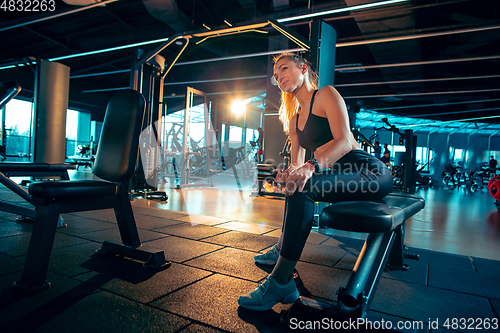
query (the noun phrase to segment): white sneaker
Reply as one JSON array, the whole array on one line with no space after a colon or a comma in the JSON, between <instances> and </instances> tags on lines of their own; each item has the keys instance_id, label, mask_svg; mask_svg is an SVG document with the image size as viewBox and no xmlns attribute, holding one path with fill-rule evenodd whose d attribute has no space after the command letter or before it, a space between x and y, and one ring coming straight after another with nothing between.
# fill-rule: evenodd
<instances>
[{"instance_id":1,"label":"white sneaker","mask_svg":"<svg viewBox=\"0 0 500 333\"><path fill-rule=\"evenodd\" d=\"M279 302L285 304L292 303L300 297L300 295L298 291L293 276L287 284L279 284L270 274L266 280L253 291L238 298L238 305L249 310L260 311L265 311L270 309Z\"/></svg>"},{"instance_id":2,"label":"white sneaker","mask_svg":"<svg viewBox=\"0 0 500 333\"><path fill-rule=\"evenodd\" d=\"M266 252L267 253L256 255L254 258L255 262L259 264L266 265L275 265L279 257L279 251L276 244L271 249Z\"/></svg>"}]
</instances>

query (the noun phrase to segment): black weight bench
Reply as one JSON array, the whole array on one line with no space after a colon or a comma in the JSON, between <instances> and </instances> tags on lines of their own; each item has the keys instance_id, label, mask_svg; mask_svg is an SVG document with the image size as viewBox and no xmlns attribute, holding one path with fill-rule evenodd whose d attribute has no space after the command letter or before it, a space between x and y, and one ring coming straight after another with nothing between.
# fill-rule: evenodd
<instances>
[{"instance_id":1,"label":"black weight bench","mask_svg":"<svg viewBox=\"0 0 500 333\"><path fill-rule=\"evenodd\" d=\"M139 137L141 131L145 105L143 96L136 91L127 89L119 92L110 100L106 110L93 172L100 180L78 180L44 181L31 183L28 190L37 209L25 264L21 280L14 285L27 291L35 291L49 287L46 277L59 214L65 213L113 208L123 244L116 244L105 240L98 253L116 254L145 262L144 266L153 268L168 267L171 263L166 261L163 251L145 247L141 245L128 191L131 179L134 174L138 155Z\"/></svg>"},{"instance_id":2,"label":"black weight bench","mask_svg":"<svg viewBox=\"0 0 500 333\"><path fill-rule=\"evenodd\" d=\"M0 163L0 183L31 204L34 205L31 195L22 187L10 179L10 177L22 177L43 178L47 177L51 178L55 177L64 180L69 180L68 169L76 169L75 165L67 164L32 163L26 162L22 162L6 163ZM23 216L23 217L34 218L36 214L35 209L31 209L23 206L0 200L0 210Z\"/></svg>"},{"instance_id":3,"label":"black weight bench","mask_svg":"<svg viewBox=\"0 0 500 333\"><path fill-rule=\"evenodd\" d=\"M75 169L76 166L68 164L31 163L28 162L0 162L0 183L28 202L33 204L31 196L26 190L10 179L10 177L23 177L28 176L33 178L48 177L56 177L62 180L69 180L68 169ZM21 86L14 82L0 83L0 109L3 109L21 90ZM0 210L21 215L24 217L34 218L36 214L35 210L8 202L0 200Z\"/></svg>"},{"instance_id":4,"label":"black weight bench","mask_svg":"<svg viewBox=\"0 0 500 333\"><path fill-rule=\"evenodd\" d=\"M71 169L73 170L77 168L75 164L53 163L41 163L19 162L7 162L9 163L2 162L0 165L0 172L9 177L23 177L27 176L35 178L50 177L56 177L62 180L69 180L68 170Z\"/></svg>"},{"instance_id":5,"label":"black weight bench","mask_svg":"<svg viewBox=\"0 0 500 333\"><path fill-rule=\"evenodd\" d=\"M340 318L365 318L386 263L392 268L405 270L409 267L404 264L405 257L419 258L416 256L408 254L404 245L404 236L406 220L424 208L425 203L423 199L416 195L404 193L392 193L379 201L353 201L336 203L326 207L320 215L320 224L334 229L354 232L369 233L355 264L354 268L345 287L340 287L338 292L337 307L332 308L313 300L301 297L282 317L282 321L286 321L300 314L304 314L304 307L311 309L311 305L320 310L327 310L331 315Z\"/></svg>"}]
</instances>

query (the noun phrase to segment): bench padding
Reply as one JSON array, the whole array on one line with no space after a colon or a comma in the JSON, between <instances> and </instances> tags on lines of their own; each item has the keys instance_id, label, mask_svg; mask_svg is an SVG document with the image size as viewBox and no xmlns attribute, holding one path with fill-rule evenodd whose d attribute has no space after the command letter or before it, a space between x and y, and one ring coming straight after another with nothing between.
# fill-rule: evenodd
<instances>
[{"instance_id":1,"label":"bench padding","mask_svg":"<svg viewBox=\"0 0 500 333\"><path fill-rule=\"evenodd\" d=\"M94 197L99 197L113 195L117 194L117 186L113 183L104 181L90 180L63 181L51 182L35 182L30 185L29 190L29 194L34 197L45 198L58 198L76 200L79 198Z\"/></svg>"},{"instance_id":2,"label":"bench padding","mask_svg":"<svg viewBox=\"0 0 500 333\"><path fill-rule=\"evenodd\" d=\"M38 163L21 162L13 163L7 163L3 162L5 163L0 163L0 172L6 173L11 172L19 172L42 171L62 171L70 169L76 169L76 166L71 164L60 164Z\"/></svg>"},{"instance_id":3,"label":"bench padding","mask_svg":"<svg viewBox=\"0 0 500 333\"><path fill-rule=\"evenodd\" d=\"M407 219L415 214L423 208L425 203L423 199L416 195L401 193L391 193L383 199L378 201L349 201L336 203L326 207L323 211L320 217L320 224L335 229L355 232L372 233L384 233L393 230Z\"/></svg>"}]
</instances>

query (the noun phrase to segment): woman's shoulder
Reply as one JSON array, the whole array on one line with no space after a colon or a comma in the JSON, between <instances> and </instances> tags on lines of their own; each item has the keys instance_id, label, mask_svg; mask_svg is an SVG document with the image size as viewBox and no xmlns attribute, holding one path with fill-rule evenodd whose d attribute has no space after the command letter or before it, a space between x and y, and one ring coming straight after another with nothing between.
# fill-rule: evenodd
<instances>
[{"instance_id":1,"label":"woman's shoulder","mask_svg":"<svg viewBox=\"0 0 500 333\"><path fill-rule=\"evenodd\" d=\"M318 91L316 95L319 98L328 98L328 97L332 98L336 98L341 97L338 91L333 86L329 85L327 85L318 90Z\"/></svg>"},{"instance_id":2,"label":"woman's shoulder","mask_svg":"<svg viewBox=\"0 0 500 333\"><path fill-rule=\"evenodd\" d=\"M342 97L334 87L330 85L329 85L320 89L316 95L315 103L317 100L317 104L321 107L319 108L324 108L329 109L334 105L340 106L344 104L344 101Z\"/></svg>"}]
</instances>

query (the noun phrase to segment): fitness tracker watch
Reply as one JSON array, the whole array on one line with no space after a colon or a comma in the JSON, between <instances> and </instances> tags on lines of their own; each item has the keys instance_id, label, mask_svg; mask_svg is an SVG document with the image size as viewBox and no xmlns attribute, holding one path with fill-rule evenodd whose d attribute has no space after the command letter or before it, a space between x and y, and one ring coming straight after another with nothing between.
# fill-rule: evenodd
<instances>
[{"instance_id":1,"label":"fitness tracker watch","mask_svg":"<svg viewBox=\"0 0 500 333\"><path fill-rule=\"evenodd\" d=\"M308 163L310 163L314 166L315 170L315 173L319 173L320 169L320 167L319 163L317 159L314 158L308 161Z\"/></svg>"}]
</instances>

